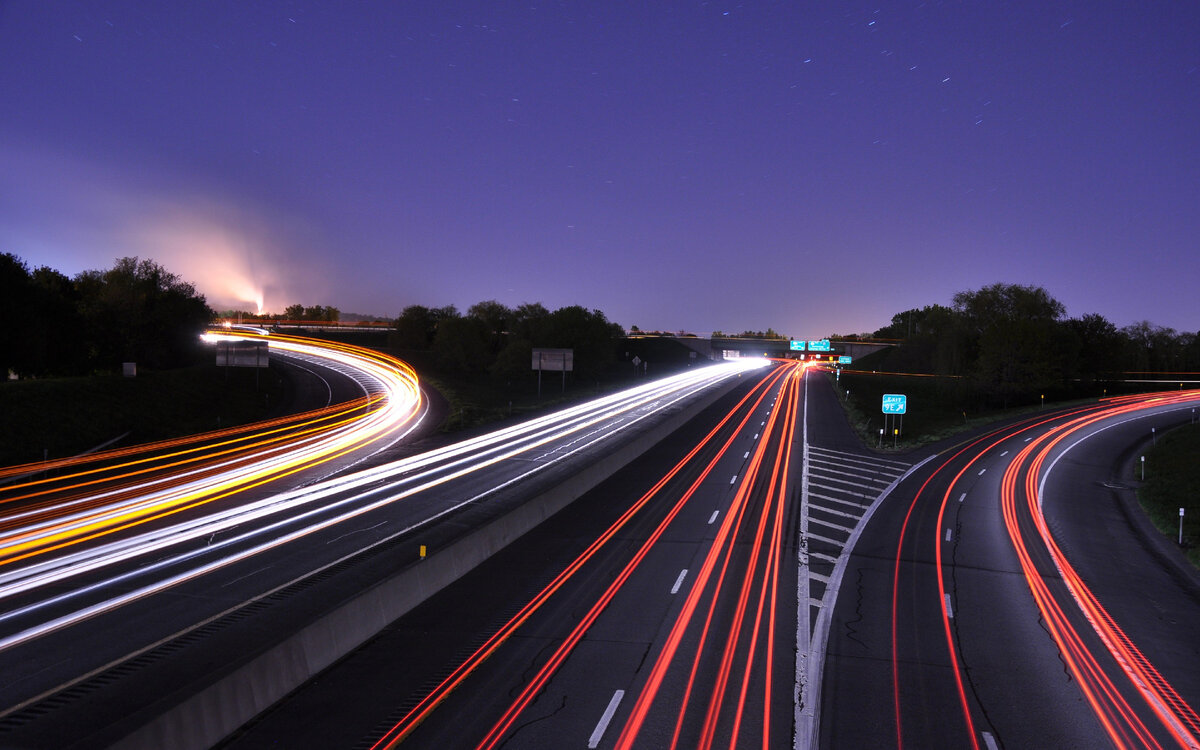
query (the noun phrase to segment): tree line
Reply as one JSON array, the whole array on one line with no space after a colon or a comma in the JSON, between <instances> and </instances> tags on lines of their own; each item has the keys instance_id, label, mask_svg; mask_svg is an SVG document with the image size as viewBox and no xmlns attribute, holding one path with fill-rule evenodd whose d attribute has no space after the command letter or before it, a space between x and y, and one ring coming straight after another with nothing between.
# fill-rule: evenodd
<instances>
[{"instance_id":1,"label":"tree line","mask_svg":"<svg viewBox=\"0 0 1200 750\"><path fill-rule=\"evenodd\" d=\"M539 303L526 303L512 309L492 299L472 305L463 315L453 306L434 308L418 305L407 306L399 316L389 342L397 350L432 352L439 368L470 374L487 374L498 379L512 378L531 372L533 348L569 348L574 350L574 369L581 377L596 374L615 362L619 341L625 337L623 327L608 321L603 312L570 305L551 311Z\"/></svg>"},{"instance_id":2,"label":"tree line","mask_svg":"<svg viewBox=\"0 0 1200 750\"><path fill-rule=\"evenodd\" d=\"M153 369L164 369L193 363L198 355L197 339L213 318L213 312L193 286L153 261L129 257L118 259L110 270L87 270L71 278L45 265L31 270L24 261L11 253L0 254L0 373L14 373L20 377L64 376L116 371L126 361Z\"/></svg>"},{"instance_id":3,"label":"tree line","mask_svg":"<svg viewBox=\"0 0 1200 750\"><path fill-rule=\"evenodd\" d=\"M1143 321L1119 328L1098 313L1068 319L1064 306L1041 287L997 283L978 290L955 293L951 306L931 305L894 314L890 324L874 332L876 338L900 340L900 344L889 357L889 366L899 370L960 377L970 382L981 396L999 405L1032 397L1047 390L1064 392L1101 381L1126 379L1145 373L1168 374L1200 371L1200 334L1176 331Z\"/></svg>"},{"instance_id":4,"label":"tree line","mask_svg":"<svg viewBox=\"0 0 1200 750\"><path fill-rule=\"evenodd\" d=\"M340 321L342 314L338 307L319 305L306 306L301 304L294 304L286 307L282 313L259 313L242 310L231 309L218 311L217 316L221 318L235 320L326 322L335 323ZM362 316L353 316L357 318Z\"/></svg>"}]
</instances>

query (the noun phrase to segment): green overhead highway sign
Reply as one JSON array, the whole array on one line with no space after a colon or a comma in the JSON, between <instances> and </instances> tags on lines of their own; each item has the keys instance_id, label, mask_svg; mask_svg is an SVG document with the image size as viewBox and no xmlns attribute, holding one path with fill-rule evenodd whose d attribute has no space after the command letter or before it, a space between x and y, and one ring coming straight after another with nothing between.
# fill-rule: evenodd
<instances>
[{"instance_id":1,"label":"green overhead highway sign","mask_svg":"<svg viewBox=\"0 0 1200 750\"><path fill-rule=\"evenodd\" d=\"M842 355L838 357L838 364L852 364L852 356Z\"/></svg>"},{"instance_id":2,"label":"green overhead highway sign","mask_svg":"<svg viewBox=\"0 0 1200 750\"><path fill-rule=\"evenodd\" d=\"M805 342L803 341L792 340L789 342L790 346L790 351L805 351Z\"/></svg>"},{"instance_id":3,"label":"green overhead highway sign","mask_svg":"<svg viewBox=\"0 0 1200 750\"><path fill-rule=\"evenodd\" d=\"M816 352L817 351L826 352L831 351L831 342L827 339L816 341L808 341L808 350Z\"/></svg>"}]
</instances>

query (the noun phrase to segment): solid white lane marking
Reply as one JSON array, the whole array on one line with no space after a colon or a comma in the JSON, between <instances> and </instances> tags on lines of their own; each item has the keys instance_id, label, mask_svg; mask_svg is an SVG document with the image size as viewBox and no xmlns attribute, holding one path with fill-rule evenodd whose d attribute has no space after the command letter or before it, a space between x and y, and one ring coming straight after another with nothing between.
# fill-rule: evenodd
<instances>
[{"instance_id":1,"label":"solid white lane marking","mask_svg":"<svg viewBox=\"0 0 1200 750\"><path fill-rule=\"evenodd\" d=\"M998 750L998 746L992 734L986 731L982 731L982 737L988 750Z\"/></svg>"},{"instance_id":2,"label":"solid white lane marking","mask_svg":"<svg viewBox=\"0 0 1200 750\"><path fill-rule=\"evenodd\" d=\"M945 541L950 542L952 539L952 533L951 529L947 529L946 532L945 537Z\"/></svg>"},{"instance_id":3,"label":"solid white lane marking","mask_svg":"<svg viewBox=\"0 0 1200 750\"><path fill-rule=\"evenodd\" d=\"M814 446L810 446L810 450L813 454L830 455L834 455L842 457L851 462L862 463L873 466L893 466L903 471L912 465L904 462L878 458L866 459L856 454L848 453Z\"/></svg>"},{"instance_id":4,"label":"solid white lane marking","mask_svg":"<svg viewBox=\"0 0 1200 750\"><path fill-rule=\"evenodd\" d=\"M844 542L813 533L809 532L807 536L809 539L827 543L836 546L840 549L844 543Z\"/></svg>"},{"instance_id":5,"label":"solid white lane marking","mask_svg":"<svg viewBox=\"0 0 1200 750\"><path fill-rule=\"evenodd\" d=\"M1008 455L1009 451L1007 449L1000 454L1002 458L1003 457L1007 455Z\"/></svg>"},{"instance_id":6,"label":"solid white lane marking","mask_svg":"<svg viewBox=\"0 0 1200 750\"><path fill-rule=\"evenodd\" d=\"M814 517L810 516L808 520L811 528L811 524L818 524L844 532L848 534L852 532L855 528L837 524Z\"/></svg>"},{"instance_id":7,"label":"solid white lane marking","mask_svg":"<svg viewBox=\"0 0 1200 750\"><path fill-rule=\"evenodd\" d=\"M718 517L719 513L719 510L714 510L707 523L709 525L713 524Z\"/></svg>"},{"instance_id":8,"label":"solid white lane marking","mask_svg":"<svg viewBox=\"0 0 1200 750\"><path fill-rule=\"evenodd\" d=\"M730 483L731 485L735 483L737 479L737 475L734 475L731 479Z\"/></svg>"},{"instance_id":9,"label":"solid white lane marking","mask_svg":"<svg viewBox=\"0 0 1200 750\"><path fill-rule=\"evenodd\" d=\"M818 494L816 493L810 493L810 506L825 509L824 503L812 503L813 499L823 501L826 503L831 502L866 510L865 509L869 508L869 504L865 504Z\"/></svg>"},{"instance_id":10,"label":"solid white lane marking","mask_svg":"<svg viewBox=\"0 0 1200 750\"><path fill-rule=\"evenodd\" d=\"M859 514L849 513L832 508L817 506L813 508L810 503L810 510L814 509L820 512L845 518L851 519L856 522L861 519L861 513Z\"/></svg>"},{"instance_id":11,"label":"solid white lane marking","mask_svg":"<svg viewBox=\"0 0 1200 750\"><path fill-rule=\"evenodd\" d=\"M949 593L944 595L945 601L945 611L948 618L953 618L953 612L951 602L951 597Z\"/></svg>"},{"instance_id":12,"label":"solid white lane marking","mask_svg":"<svg viewBox=\"0 0 1200 750\"><path fill-rule=\"evenodd\" d=\"M682 569L680 573L675 582L671 590L670 594L677 594L688 572L688 569Z\"/></svg>"},{"instance_id":13,"label":"solid white lane marking","mask_svg":"<svg viewBox=\"0 0 1200 750\"><path fill-rule=\"evenodd\" d=\"M967 493L963 492L957 501L961 503L966 499Z\"/></svg>"},{"instance_id":14,"label":"solid white lane marking","mask_svg":"<svg viewBox=\"0 0 1200 750\"><path fill-rule=\"evenodd\" d=\"M588 740L587 748L597 748L608 725L611 721L619 704L622 699L624 694L624 690L616 690L606 709Z\"/></svg>"},{"instance_id":15,"label":"solid white lane marking","mask_svg":"<svg viewBox=\"0 0 1200 750\"><path fill-rule=\"evenodd\" d=\"M979 477L980 476L981 476L985 473L987 469L985 467L978 472Z\"/></svg>"}]
</instances>

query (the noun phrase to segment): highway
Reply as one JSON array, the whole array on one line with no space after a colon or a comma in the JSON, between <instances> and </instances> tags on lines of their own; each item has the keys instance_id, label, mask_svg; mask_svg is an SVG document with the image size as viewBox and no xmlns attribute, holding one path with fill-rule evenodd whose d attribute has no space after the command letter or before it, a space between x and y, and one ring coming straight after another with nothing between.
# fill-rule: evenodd
<instances>
[{"instance_id":1,"label":"highway","mask_svg":"<svg viewBox=\"0 0 1200 750\"><path fill-rule=\"evenodd\" d=\"M0 697L0 745L39 747L548 747L1198 747L1200 691L1200 582L1135 508L1136 457L1153 435L1188 420L1200 393L1187 391L1114 399L1046 412L904 456L866 450L849 429L828 377L813 367L745 361L701 368L398 461L342 472L280 491L257 488L0 566ZM340 421L335 407L312 417L314 426ZM353 409L372 414L369 389Z\"/></svg>"},{"instance_id":2,"label":"highway","mask_svg":"<svg viewBox=\"0 0 1200 750\"><path fill-rule=\"evenodd\" d=\"M715 387L763 363L746 362L694 370L430 452L281 492L218 493L217 501L153 519L6 566L0 573L0 593L7 607L0 619L0 695L8 709L0 719L0 741L31 739L34 746L85 747L124 741L133 746L176 745L184 734L196 747L211 743L249 717L253 704L234 707L199 740L185 713L162 718L173 702L186 704L197 690L221 702L220 691L241 689L246 659L263 653L287 660L287 637L314 638L304 627L346 604L347 594L371 588L403 566L418 564L416 540L437 551L563 482L669 418ZM293 687L266 667L264 696ZM356 646L339 635L338 644L322 645L324 659L338 658L337 650ZM444 569L458 575L455 558L417 571ZM329 599L315 599L313 589L322 587L338 591ZM171 482L149 493L176 492ZM54 721L69 709L72 722ZM373 612L386 623L386 607ZM310 657L304 669L318 669ZM387 606L412 606L391 600Z\"/></svg>"},{"instance_id":3,"label":"highway","mask_svg":"<svg viewBox=\"0 0 1200 750\"><path fill-rule=\"evenodd\" d=\"M933 454L898 486L863 533L849 560L844 588L831 624L820 720L821 747L1196 747L1200 728L1193 706L1200 705L1199 589L1195 572L1177 565L1160 534L1144 527L1132 495L1134 449L1150 440L1152 427L1159 431L1186 422L1199 396L1195 391L1118 399L1027 418Z\"/></svg>"},{"instance_id":4,"label":"highway","mask_svg":"<svg viewBox=\"0 0 1200 750\"><path fill-rule=\"evenodd\" d=\"M794 534L800 495L798 420L803 411L803 367L793 364L759 374L670 436L629 467L389 628L383 634L239 734L227 747L260 747L273 742L296 747L594 747L635 747L698 746L780 747L792 738L797 631L797 546Z\"/></svg>"},{"instance_id":5,"label":"highway","mask_svg":"<svg viewBox=\"0 0 1200 750\"><path fill-rule=\"evenodd\" d=\"M803 527L802 544L772 541L770 519L742 541L744 555L757 545L761 570L774 553L802 564L778 569L778 589L756 588L747 563L730 561L729 599L720 602L695 579L710 554L723 561L715 522L729 516L737 491L724 477L744 477L755 428L766 429L766 405L690 495L714 455L711 447L687 458L734 408L730 396L621 474L389 628L374 641L247 727L224 747L251 748L276 743L293 747L788 747L1016 747L1191 747L1173 727L1186 726L1198 696L1196 575L1163 561L1162 537L1130 520L1139 513L1131 496L1134 450L1151 435L1187 418L1198 394L1118 400L1037 417L962 442L909 456L879 456L863 449L847 426L828 380L810 375L797 409L807 415L806 446L791 448L792 506L784 511L784 528ZM1017 550L1046 549L1047 530L1069 562L1162 677L1156 681L1165 698L1147 700L1109 649L1050 559L1026 579ZM776 650L769 658L760 640L754 659L749 644L773 594ZM624 525L604 550L591 546L652 490L661 494ZM1028 476L1040 477L1043 512L1017 489ZM1053 596L1035 600L1030 580L1050 583ZM657 539L658 526L685 495L688 501ZM825 662L823 671L796 665L796 653ZM765 486L751 518L768 520ZM776 682L768 705L763 677L769 663ZM663 486L656 484L682 462L694 464ZM1121 704L1120 710L1088 701L1089 692ZM1176 718L1156 714L1154 703L1175 706ZM623 574L647 543L651 545L642 564ZM1114 687L1081 689L1085 680L1100 680ZM685 616L694 592L700 617ZM1047 624L1062 611L1056 640Z\"/></svg>"}]
</instances>

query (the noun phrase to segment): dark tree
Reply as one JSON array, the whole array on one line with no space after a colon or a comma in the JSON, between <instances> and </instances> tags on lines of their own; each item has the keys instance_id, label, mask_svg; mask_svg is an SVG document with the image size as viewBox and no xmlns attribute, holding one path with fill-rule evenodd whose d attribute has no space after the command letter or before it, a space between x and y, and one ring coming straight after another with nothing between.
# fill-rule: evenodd
<instances>
[{"instance_id":1,"label":"dark tree","mask_svg":"<svg viewBox=\"0 0 1200 750\"><path fill-rule=\"evenodd\" d=\"M497 301L490 300L477 303L469 308L467 313L468 317L478 320L483 326L487 334L489 351L493 357L504 348L509 332L508 328L513 317L513 311Z\"/></svg>"},{"instance_id":2,"label":"dark tree","mask_svg":"<svg viewBox=\"0 0 1200 750\"><path fill-rule=\"evenodd\" d=\"M488 332L484 323L472 316L441 316L437 323L437 328L433 346L439 367L449 370L457 370L461 372L482 372L492 363L489 349Z\"/></svg>"},{"instance_id":3,"label":"dark tree","mask_svg":"<svg viewBox=\"0 0 1200 750\"><path fill-rule=\"evenodd\" d=\"M978 341L978 353L973 370L975 377L985 390L1005 404L1012 398L1027 397L1047 388L1062 384L1065 378L1067 337L1060 323L1066 309L1042 288L998 283L973 292L959 292L954 297L954 309L961 316L968 335Z\"/></svg>"},{"instance_id":4,"label":"dark tree","mask_svg":"<svg viewBox=\"0 0 1200 750\"><path fill-rule=\"evenodd\" d=\"M439 320L446 317L457 317L457 311L452 307L433 309L418 305L411 305L403 310L396 322L396 330L392 337L392 345L400 349L428 350L432 348Z\"/></svg>"},{"instance_id":5,"label":"dark tree","mask_svg":"<svg viewBox=\"0 0 1200 750\"><path fill-rule=\"evenodd\" d=\"M32 329L34 333L30 352L29 373L37 376L82 374L88 370L83 320L79 312L79 294L71 279L58 271L46 266L34 270L31 281L33 285Z\"/></svg>"},{"instance_id":6,"label":"dark tree","mask_svg":"<svg viewBox=\"0 0 1200 750\"><path fill-rule=\"evenodd\" d=\"M1074 358L1073 375L1086 382L1094 381L1122 369L1121 363L1125 348L1123 337L1114 325L1100 314L1088 314L1078 318L1074 318L1066 320L1066 326L1074 338Z\"/></svg>"},{"instance_id":7,"label":"dark tree","mask_svg":"<svg viewBox=\"0 0 1200 750\"><path fill-rule=\"evenodd\" d=\"M198 337L214 316L203 298L192 286L153 261L128 257L117 260L113 268L106 271L85 271L76 277L75 284L80 296L80 311L91 348L90 353L93 365L101 369L115 369L124 361L134 361L151 368L167 368L192 363L199 354Z\"/></svg>"},{"instance_id":8,"label":"dark tree","mask_svg":"<svg viewBox=\"0 0 1200 750\"><path fill-rule=\"evenodd\" d=\"M18 322L30 320L30 311L34 305L35 292L31 276L25 263L15 255L5 253L0 255L0 377L6 378L10 370L20 374L28 365L28 353L34 342L35 333L30 327Z\"/></svg>"}]
</instances>

